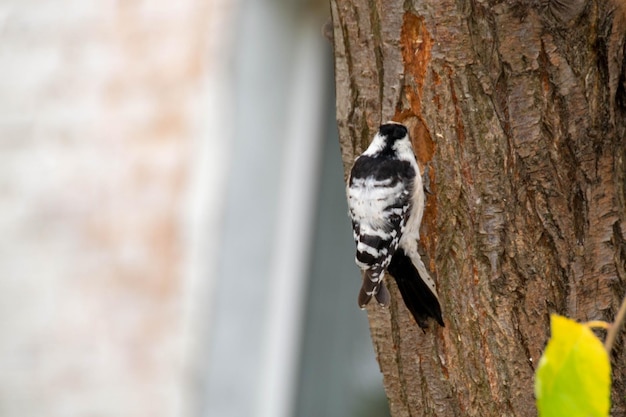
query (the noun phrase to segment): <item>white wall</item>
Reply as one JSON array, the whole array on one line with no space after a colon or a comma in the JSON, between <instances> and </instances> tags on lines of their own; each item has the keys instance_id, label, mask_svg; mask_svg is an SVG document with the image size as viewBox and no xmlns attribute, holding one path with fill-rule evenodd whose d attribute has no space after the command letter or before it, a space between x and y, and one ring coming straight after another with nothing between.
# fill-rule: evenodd
<instances>
[{"instance_id":1,"label":"white wall","mask_svg":"<svg viewBox=\"0 0 626 417\"><path fill-rule=\"evenodd\" d=\"M227 18L228 11L216 1L94 1L76 0L38 1L14 0L0 3L0 235L0 414L4 417L47 416L180 416L187 401L183 395L184 312L188 255L195 244L188 238L188 196L199 141L213 144L202 188L215 188L226 174L219 168L228 158L228 140L212 134L214 128L202 124L209 102L208 79L221 52L210 47L220 33L206 28L218 17ZM222 197L213 194L213 203L195 201L204 208L219 207Z\"/></svg>"}]
</instances>

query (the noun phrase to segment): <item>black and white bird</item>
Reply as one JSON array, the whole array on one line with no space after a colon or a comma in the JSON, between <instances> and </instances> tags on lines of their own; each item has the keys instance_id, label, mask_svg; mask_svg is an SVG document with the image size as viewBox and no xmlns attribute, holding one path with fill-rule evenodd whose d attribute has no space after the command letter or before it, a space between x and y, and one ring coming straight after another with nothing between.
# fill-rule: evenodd
<instances>
[{"instance_id":1,"label":"black and white bird","mask_svg":"<svg viewBox=\"0 0 626 417\"><path fill-rule=\"evenodd\" d=\"M359 307L364 308L373 296L383 307L390 303L390 295L383 281L386 270L395 279L405 304L421 328L426 328L428 317L435 319L440 325L444 326L439 302L434 282L427 271L418 251L419 232L425 203L425 194L420 170L411 143L407 128L399 123L387 122L380 127L368 149L356 159L351 171L347 188L348 205L356 244L356 263L363 272L363 281L358 298Z\"/></svg>"}]
</instances>

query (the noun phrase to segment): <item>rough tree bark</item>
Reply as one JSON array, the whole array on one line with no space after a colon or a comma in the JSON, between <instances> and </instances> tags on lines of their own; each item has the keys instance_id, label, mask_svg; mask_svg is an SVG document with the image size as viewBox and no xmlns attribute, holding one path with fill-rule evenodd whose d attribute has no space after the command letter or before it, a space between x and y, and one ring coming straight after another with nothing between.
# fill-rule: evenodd
<instances>
[{"instance_id":1,"label":"rough tree bark","mask_svg":"<svg viewBox=\"0 0 626 417\"><path fill-rule=\"evenodd\" d=\"M394 302L385 310L373 305L368 308L372 336L393 416L536 416L533 393L533 374L549 334L549 314L557 313L583 321L598 319L611 321L626 290L626 143L625 20L614 4L603 0L507 1L453 0L331 0L336 73L337 115L344 168L347 173L355 157L367 146L380 122L391 119L404 122L411 129L415 151L422 165L430 165L431 190L422 229L422 243L438 285L446 327L433 326L422 334L400 300L396 286L390 283ZM621 341L613 353L614 364L613 416L626 415L626 356Z\"/></svg>"}]
</instances>

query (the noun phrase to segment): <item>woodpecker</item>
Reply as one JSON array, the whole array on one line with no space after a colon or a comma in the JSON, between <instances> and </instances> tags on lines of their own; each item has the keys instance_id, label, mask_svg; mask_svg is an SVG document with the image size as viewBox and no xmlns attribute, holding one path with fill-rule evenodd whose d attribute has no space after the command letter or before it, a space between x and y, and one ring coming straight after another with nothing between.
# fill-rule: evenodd
<instances>
[{"instance_id":1,"label":"woodpecker","mask_svg":"<svg viewBox=\"0 0 626 417\"><path fill-rule=\"evenodd\" d=\"M395 279L405 304L421 328L428 328L427 319L432 318L444 327L440 305L434 282L428 272L418 251L419 232L425 204L425 195L421 172L414 153L407 128L400 123L388 122L381 125L369 147L356 159L351 171L347 187L347 197L356 248L356 263L363 272L363 281L358 297L358 305L364 309L373 296L382 307L390 303L390 295L383 280L386 271Z\"/></svg>"}]
</instances>

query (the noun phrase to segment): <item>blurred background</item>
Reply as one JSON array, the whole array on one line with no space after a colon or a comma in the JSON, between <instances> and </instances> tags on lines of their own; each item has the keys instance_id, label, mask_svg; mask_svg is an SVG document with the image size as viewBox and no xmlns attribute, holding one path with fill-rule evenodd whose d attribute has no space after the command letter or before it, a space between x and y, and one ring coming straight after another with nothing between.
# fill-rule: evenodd
<instances>
[{"instance_id":1,"label":"blurred background","mask_svg":"<svg viewBox=\"0 0 626 417\"><path fill-rule=\"evenodd\" d=\"M388 416L380 375L368 333L366 314L355 305L359 282L345 201L343 177L335 123L332 47L320 32L329 15L327 1L285 0L1 0L0 5L0 365L0 417L174 417Z\"/></svg>"}]
</instances>

